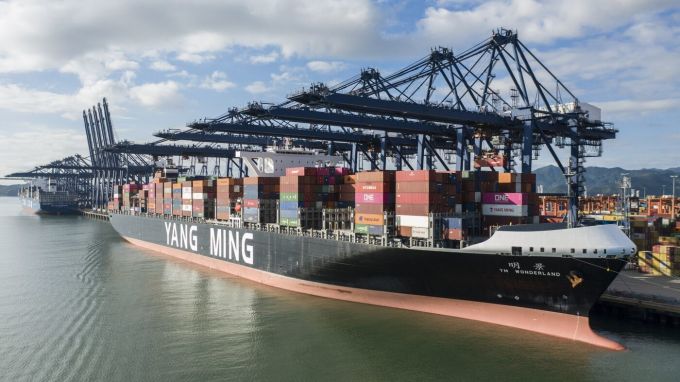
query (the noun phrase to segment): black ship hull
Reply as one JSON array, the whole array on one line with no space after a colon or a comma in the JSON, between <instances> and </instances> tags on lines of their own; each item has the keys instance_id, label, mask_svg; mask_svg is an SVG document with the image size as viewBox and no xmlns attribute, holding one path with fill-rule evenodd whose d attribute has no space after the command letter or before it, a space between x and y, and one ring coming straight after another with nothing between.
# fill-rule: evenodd
<instances>
[{"instance_id":1,"label":"black ship hull","mask_svg":"<svg viewBox=\"0 0 680 382\"><path fill-rule=\"evenodd\" d=\"M613 280L624 264L622 260L601 258L583 259L542 256L494 255L451 250L386 247L327 239L229 227L223 225L168 219L160 217L112 214L110 218L113 227L130 242L193 262L277 287L320 296L467 318L509 326L590 343L618 350L621 346L590 331L587 317L592 306Z\"/></svg>"},{"instance_id":2,"label":"black ship hull","mask_svg":"<svg viewBox=\"0 0 680 382\"><path fill-rule=\"evenodd\" d=\"M66 215L78 213L78 207L76 203L56 203L42 202L38 200L26 197L20 197L23 209L31 213L46 215Z\"/></svg>"}]
</instances>

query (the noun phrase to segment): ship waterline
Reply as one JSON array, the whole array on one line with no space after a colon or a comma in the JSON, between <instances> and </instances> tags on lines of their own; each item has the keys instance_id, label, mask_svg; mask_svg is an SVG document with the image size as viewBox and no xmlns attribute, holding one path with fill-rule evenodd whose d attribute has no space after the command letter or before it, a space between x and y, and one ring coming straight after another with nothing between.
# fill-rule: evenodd
<instances>
[{"instance_id":1,"label":"ship waterline","mask_svg":"<svg viewBox=\"0 0 680 382\"><path fill-rule=\"evenodd\" d=\"M125 239L136 245L263 284L288 290L323 297L450 316L502 325L618 350L624 348L619 344L591 331L588 319L590 309L624 265L623 260L612 258L564 258L560 257L496 255L452 250L395 248L231 227L219 224L138 215L112 214L110 218L113 226Z\"/></svg>"}]
</instances>

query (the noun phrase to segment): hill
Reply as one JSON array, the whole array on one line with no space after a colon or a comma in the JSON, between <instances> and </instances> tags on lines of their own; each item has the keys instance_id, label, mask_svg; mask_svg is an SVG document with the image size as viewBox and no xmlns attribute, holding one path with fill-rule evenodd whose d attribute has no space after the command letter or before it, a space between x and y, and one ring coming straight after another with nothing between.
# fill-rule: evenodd
<instances>
[{"instance_id":1,"label":"hill","mask_svg":"<svg viewBox=\"0 0 680 382\"><path fill-rule=\"evenodd\" d=\"M620 193L619 185L623 174L626 173L631 177L632 188L636 190L640 190L640 196L646 195L661 195L665 189L665 194L670 195L672 191L672 180L669 175L680 175L680 167L665 169L650 169L628 170L617 167L613 168L595 167L587 167L585 175L587 192L589 195L600 194L609 194ZM540 168L534 171L537 176L537 185L543 185L543 192L550 193L566 193L566 186L565 179L558 167L553 165ZM676 181L676 195L680 195L680 177Z\"/></svg>"},{"instance_id":2,"label":"hill","mask_svg":"<svg viewBox=\"0 0 680 382\"><path fill-rule=\"evenodd\" d=\"M21 185L17 184L13 184L15 185L0 185L0 196L17 196L17 194Z\"/></svg>"}]
</instances>

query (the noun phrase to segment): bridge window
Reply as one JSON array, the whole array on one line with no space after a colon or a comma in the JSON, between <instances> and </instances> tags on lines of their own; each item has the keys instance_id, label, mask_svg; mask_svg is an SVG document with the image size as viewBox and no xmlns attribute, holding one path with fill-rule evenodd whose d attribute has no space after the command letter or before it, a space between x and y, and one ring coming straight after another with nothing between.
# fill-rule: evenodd
<instances>
[{"instance_id":1,"label":"bridge window","mask_svg":"<svg viewBox=\"0 0 680 382\"><path fill-rule=\"evenodd\" d=\"M556 253L556 248L552 248L552 253Z\"/></svg>"},{"instance_id":2,"label":"bridge window","mask_svg":"<svg viewBox=\"0 0 680 382\"><path fill-rule=\"evenodd\" d=\"M530 247L529 250L531 252L535 251L534 250L534 247Z\"/></svg>"},{"instance_id":3,"label":"bridge window","mask_svg":"<svg viewBox=\"0 0 680 382\"><path fill-rule=\"evenodd\" d=\"M598 252L597 248L596 250L595 248L593 251L594 254L597 254Z\"/></svg>"},{"instance_id":4,"label":"bridge window","mask_svg":"<svg viewBox=\"0 0 680 382\"><path fill-rule=\"evenodd\" d=\"M582 252L583 254L587 254L587 249L583 249Z\"/></svg>"},{"instance_id":5,"label":"bridge window","mask_svg":"<svg viewBox=\"0 0 680 382\"><path fill-rule=\"evenodd\" d=\"M571 248L571 253L575 253L575 249L573 248Z\"/></svg>"},{"instance_id":6,"label":"bridge window","mask_svg":"<svg viewBox=\"0 0 680 382\"><path fill-rule=\"evenodd\" d=\"M544 247L541 247L540 250L540 252L544 252Z\"/></svg>"},{"instance_id":7,"label":"bridge window","mask_svg":"<svg viewBox=\"0 0 680 382\"><path fill-rule=\"evenodd\" d=\"M607 249L603 249L603 253L606 254L607 254Z\"/></svg>"}]
</instances>

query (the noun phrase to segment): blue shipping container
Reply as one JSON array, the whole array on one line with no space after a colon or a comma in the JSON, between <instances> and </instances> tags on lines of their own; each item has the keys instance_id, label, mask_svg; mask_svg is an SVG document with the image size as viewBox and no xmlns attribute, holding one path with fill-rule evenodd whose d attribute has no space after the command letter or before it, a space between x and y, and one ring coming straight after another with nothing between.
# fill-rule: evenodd
<instances>
[{"instance_id":1,"label":"blue shipping container","mask_svg":"<svg viewBox=\"0 0 680 382\"><path fill-rule=\"evenodd\" d=\"M280 208L279 213L280 218L290 218L294 219L298 217L298 210L296 209L281 209Z\"/></svg>"}]
</instances>

